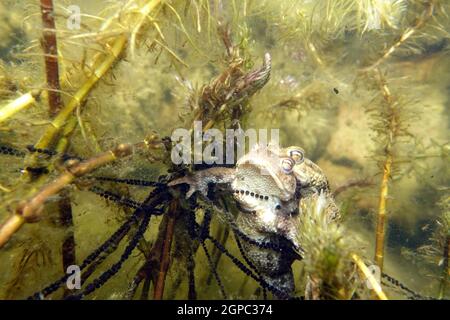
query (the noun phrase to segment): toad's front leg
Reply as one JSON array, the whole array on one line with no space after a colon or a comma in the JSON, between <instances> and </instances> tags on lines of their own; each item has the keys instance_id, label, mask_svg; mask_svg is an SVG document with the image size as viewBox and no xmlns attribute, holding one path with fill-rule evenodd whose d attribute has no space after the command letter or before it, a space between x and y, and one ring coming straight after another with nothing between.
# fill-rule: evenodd
<instances>
[{"instance_id":1,"label":"toad's front leg","mask_svg":"<svg viewBox=\"0 0 450 320\"><path fill-rule=\"evenodd\" d=\"M196 191L200 191L206 198L208 191L208 184L230 184L234 180L235 176L235 168L216 167L205 169L206 170L197 171L187 176L176 179L168 183L169 186L173 186L181 184L188 184L190 188L189 189L186 195L187 199Z\"/></svg>"}]
</instances>

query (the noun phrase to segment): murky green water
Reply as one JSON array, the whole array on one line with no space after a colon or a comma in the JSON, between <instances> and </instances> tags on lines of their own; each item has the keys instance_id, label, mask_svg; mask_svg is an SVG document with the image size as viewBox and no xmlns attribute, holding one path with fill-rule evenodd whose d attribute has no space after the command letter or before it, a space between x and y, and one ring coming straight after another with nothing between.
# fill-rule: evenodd
<instances>
[{"instance_id":1,"label":"murky green water","mask_svg":"<svg viewBox=\"0 0 450 320\"><path fill-rule=\"evenodd\" d=\"M237 1L204 0L180 1L54 1L58 55L59 89L49 90L60 94L63 112L72 106L65 116L49 116L48 75L42 21L39 0L5 1L0 5L0 223L17 213L20 203L30 204L34 196L68 167L60 157L32 151L31 145L86 159L115 147L118 143L158 142L128 157L100 167L88 176L155 181L169 169L180 174L156 137L170 137L175 128L191 128L194 119L224 132L227 128L279 129L281 146L302 146L307 157L317 163L326 175L342 214L339 231L329 228L309 230L299 225L299 234L309 239L310 256L293 264L297 296L304 296L307 275L316 276L332 287L333 298L373 298L351 256L354 252L369 266L374 264L376 229L382 188L385 192L386 226L383 271L422 297L448 298L449 192L449 141L450 73L448 1L361 0ZM68 264L78 265L131 216L133 210L92 192L94 186L141 203L153 188L81 178L45 198L45 206L37 208L39 222L24 224L0 250L0 298L22 299L34 294L64 275ZM209 242L204 242L221 280L219 285L198 239L192 242L183 201L170 200L172 210L154 217L129 258L107 282L84 299L154 298L163 259L165 226L174 223L163 298L196 298L221 299L221 285L229 298L263 298L263 289ZM240 85L234 80L262 66L265 52L271 55L270 81L260 89L217 105L224 92ZM117 246L102 253L83 288L119 260L138 229L135 225ZM218 213L212 215L211 234L245 264L229 228ZM412 295L383 278L383 288L388 298L405 299ZM11 102L30 92L35 98L31 104L18 103L14 112L4 113ZM329 265L320 260L325 251L335 254L337 263ZM146 274L133 296L130 285L137 274ZM58 299L73 292L60 289L47 298ZM72 239L75 245L72 256L63 243ZM65 224L62 217L69 212L73 222ZM204 210L195 211L199 223L203 220ZM226 197L218 202L232 204L232 198ZM171 221L167 212L181 213ZM52 129L56 134L46 140Z\"/></svg>"}]
</instances>

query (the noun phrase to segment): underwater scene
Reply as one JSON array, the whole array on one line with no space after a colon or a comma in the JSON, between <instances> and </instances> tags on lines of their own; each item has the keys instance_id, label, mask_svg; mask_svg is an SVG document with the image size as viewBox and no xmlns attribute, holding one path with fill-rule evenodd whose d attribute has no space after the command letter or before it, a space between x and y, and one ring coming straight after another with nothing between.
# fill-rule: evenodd
<instances>
[{"instance_id":1,"label":"underwater scene","mask_svg":"<svg viewBox=\"0 0 450 320\"><path fill-rule=\"evenodd\" d=\"M231 299L270 300L448 300L450 296L449 246L450 242L450 0L16 0L0 1L0 300L46 299L127 300Z\"/></svg>"}]
</instances>

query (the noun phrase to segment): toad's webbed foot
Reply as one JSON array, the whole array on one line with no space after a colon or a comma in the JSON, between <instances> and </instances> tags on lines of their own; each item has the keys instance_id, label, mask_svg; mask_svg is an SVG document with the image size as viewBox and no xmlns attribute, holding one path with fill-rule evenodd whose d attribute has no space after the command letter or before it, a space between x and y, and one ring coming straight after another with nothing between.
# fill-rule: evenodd
<instances>
[{"instance_id":1,"label":"toad's webbed foot","mask_svg":"<svg viewBox=\"0 0 450 320\"><path fill-rule=\"evenodd\" d=\"M187 177L182 177L174 180L168 183L168 186L175 186L181 184L187 184L189 185L189 189L187 193L186 194L186 198L190 198L195 191L200 191L205 197L207 193L207 184L206 186L201 183L201 181L196 181L195 176L185 176Z\"/></svg>"},{"instance_id":2,"label":"toad's webbed foot","mask_svg":"<svg viewBox=\"0 0 450 320\"><path fill-rule=\"evenodd\" d=\"M211 168L195 172L191 174L184 177L178 178L168 183L168 186L173 186L181 184L189 184L189 189L186 195L187 198L191 197L194 192L199 191L203 196L207 197L209 184L220 184L231 183L235 177L234 174L235 170L231 168L218 167Z\"/></svg>"}]
</instances>

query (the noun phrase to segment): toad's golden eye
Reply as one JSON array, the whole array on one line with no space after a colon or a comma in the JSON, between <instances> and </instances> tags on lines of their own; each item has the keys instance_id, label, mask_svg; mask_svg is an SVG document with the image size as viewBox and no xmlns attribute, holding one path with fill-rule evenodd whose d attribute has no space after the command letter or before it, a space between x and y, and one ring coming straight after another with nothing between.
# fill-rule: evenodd
<instances>
[{"instance_id":1,"label":"toad's golden eye","mask_svg":"<svg viewBox=\"0 0 450 320\"><path fill-rule=\"evenodd\" d=\"M291 173L294 167L295 163L293 159L289 158L285 158L281 160L281 165L283 172L287 174Z\"/></svg>"},{"instance_id":2,"label":"toad's golden eye","mask_svg":"<svg viewBox=\"0 0 450 320\"><path fill-rule=\"evenodd\" d=\"M298 148L289 148L288 151L289 157L293 159L297 165L303 162L304 160L304 152L302 149Z\"/></svg>"}]
</instances>

